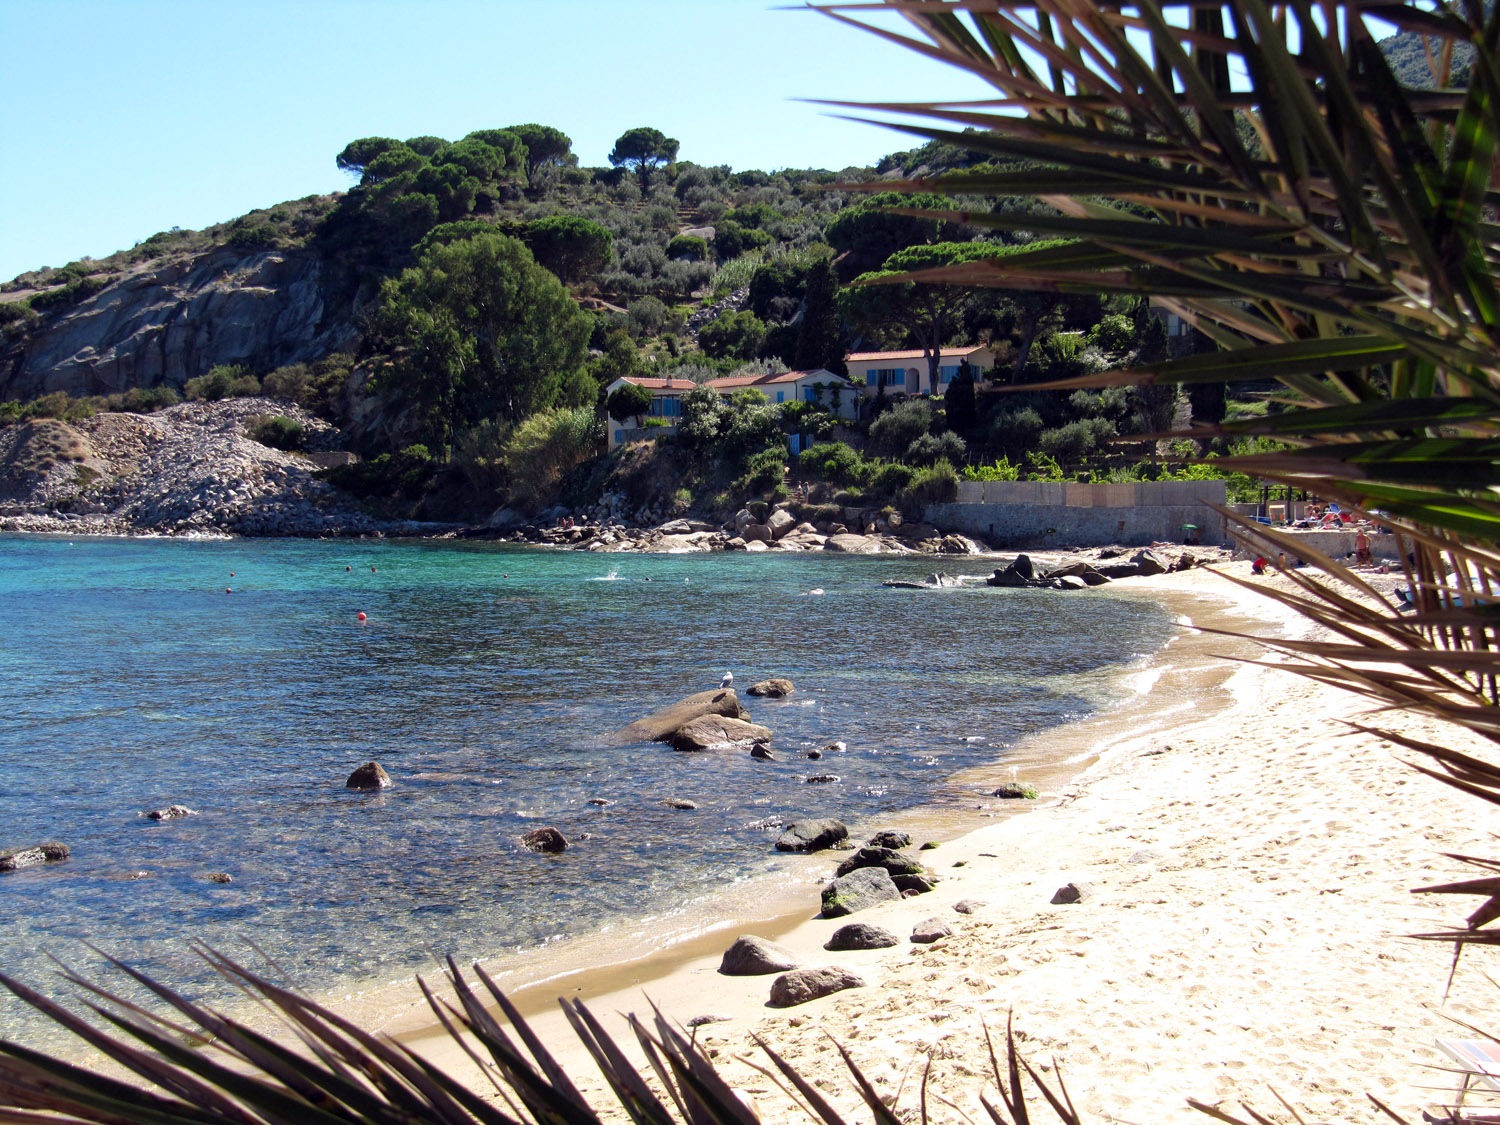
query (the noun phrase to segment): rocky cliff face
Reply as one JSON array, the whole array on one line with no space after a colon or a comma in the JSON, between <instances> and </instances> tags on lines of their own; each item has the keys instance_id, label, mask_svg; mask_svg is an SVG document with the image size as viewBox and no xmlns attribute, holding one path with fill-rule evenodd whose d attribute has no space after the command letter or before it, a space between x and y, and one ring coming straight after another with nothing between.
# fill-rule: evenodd
<instances>
[{"instance_id":1,"label":"rocky cliff face","mask_svg":"<svg viewBox=\"0 0 1500 1125\"><path fill-rule=\"evenodd\" d=\"M190 259L145 264L73 307L52 316L20 345L0 356L0 398L26 399L59 390L75 396L119 393L132 387L165 384L179 387L218 364L243 364L258 372L288 363L309 362L350 347L358 333L349 319L330 310L326 289L327 265L315 254L304 251L263 251L248 253L225 247Z\"/></svg>"}]
</instances>

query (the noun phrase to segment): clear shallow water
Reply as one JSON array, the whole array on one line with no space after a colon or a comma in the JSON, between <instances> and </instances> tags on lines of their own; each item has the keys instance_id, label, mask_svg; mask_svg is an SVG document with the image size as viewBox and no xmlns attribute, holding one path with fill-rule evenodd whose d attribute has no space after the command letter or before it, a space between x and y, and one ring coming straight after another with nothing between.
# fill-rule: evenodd
<instances>
[{"instance_id":1,"label":"clear shallow water","mask_svg":"<svg viewBox=\"0 0 1500 1125\"><path fill-rule=\"evenodd\" d=\"M997 758L1020 737L1107 705L1128 673L1175 631L1169 615L1138 599L975 588L929 592L880 589L881 579L922 577L933 562L826 555L605 556L450 543L0 539L0 848L60 839L74 849L71 861L0 876L0 968L37 984L53 956L79 962L83 937L189 991L210 987L189 938L242 952L249 937L308 989L394 978L450 952L462 959L524 949L625 918L662 913L778 864L763 818L837 814L861 832L911 805L974 801L948 778ZM740 687L779 674L799 685L788 702L746 701L756 721L772 727L781 761L760 763L741 753L681 755L659 746L609 746L601 736L661 705L716 685L727 667ZM519 834L542 823L580 840L561 857L538 856L519 846ZM347 773L375 757L397 784L379 796L346 791ZM0 1035L42 1041L28 1009L0 1000ZM174 802L201 815L158 824L138 814ZM850 748L814 764L804 751L836 739ZM986 573L994 563L944 560L948 572ZM669 795L697 801L692 812L662 807ZM806 785L806 775L836 773L838 785Z\"/></svg>"}]
</instances>

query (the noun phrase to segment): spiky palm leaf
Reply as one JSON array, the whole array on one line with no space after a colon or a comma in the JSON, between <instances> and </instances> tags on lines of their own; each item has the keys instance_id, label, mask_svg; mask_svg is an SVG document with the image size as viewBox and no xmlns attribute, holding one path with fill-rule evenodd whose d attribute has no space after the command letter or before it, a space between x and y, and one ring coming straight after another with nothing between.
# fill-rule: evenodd
<instances>
[{"instance_id":1,"label":"spiky palm leaf","mask_svg":"<svg viewBox=\"0 0 1500 1125\"><path fill-rule=\"evenodd\" d=\"M1276 378L1287 388L1285 413L1192 431L1187 436L1260 435L1290 448L1216 463L1382 513L1399 536L1417 612L1405 618L1341 567L1286 539L1283 550L1318 564L1366 600L1301 577L1283 600L1340 636L1337 644L1287 645L1303 671L1387 705L1423 709L1500 743L1500 609L1490 603L1500 589L1500 235L1495 174L1500 128L1500 7L1475 0L1172 3L1155 0L886 0L882 4L813 3L823 13L971 73L997 91L994 99L963 103L876 103L859 107L903 119L898 128L998 157L1000 170L866 185L866 190L1043 197L1055 215L924 211L994 230L1022 228L1068 244L911 275L935 281L1055 292L1148 295L1216 341L1219 352L1049 384L1055 388ZM1376 44L1392 28L1423 33L1436 73L1432 90L1402 86ZM1440 745L1400 743L1438 763L1430 772L1463 788L1467 775ZM1452 47L1473 47L1468 79L1451 85ZM901 14L913 30L900 33L868 17L872 11ZM1500 896L1473 917L1500 917Z\"/></svg>"}]
</instances>

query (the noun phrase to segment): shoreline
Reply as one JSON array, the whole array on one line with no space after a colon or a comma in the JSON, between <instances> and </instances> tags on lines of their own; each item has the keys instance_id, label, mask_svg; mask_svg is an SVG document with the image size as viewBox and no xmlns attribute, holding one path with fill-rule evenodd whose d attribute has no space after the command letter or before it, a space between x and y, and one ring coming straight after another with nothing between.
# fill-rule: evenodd
<instances>
[{"instance_id":1,"label":"shoreline","mask_svg":"<svg viewBox=\"0 0 1500 1125\"><path fill-rule=\"evenodd\" d=\"M1239 648L1248 657L1252 645L1183 629L1150 657L1147 667L1121 674L1123 683L1135 679L1138 686L1107 709L1025 737L994 763L960 772L944 782L943 794L972 790L973 800L919 805L887 816L888 826L911 832L913 852L940 872L972 835L1041 814L1074 797L1093 775L1133 747L1170 734L1166 718L1212 703L1216 714L1236 707L1235 668L1216 657L1218 649ZM697 976L741 932L780 941L806 928L833 925L818 917L818 893L845 852L828 851L789 857L783 870L733 886L670 915L631 920L601 932L579 935L545 949L492 957L479 961L526 1016L555 1014L554 997L562 992L606 1003L633 992L640 1011L653 984L678 980L685 962ZM339 1011L367 1027L414 1043L438 1029L414 982L399 980L339 999ZM1231 587L1211 593L1181 588L1179 572L1112 585L1111 592L1156 602L1178 621L1232 628L1251 625ZM985 799L981 793L1011 778L1014 770L1042 791L1039 802ZM719 978L719 983L750 983L754 992L763 993L771 978ZM919 912L940 897L934 892L902 903ZM940 845L935 851L915 852L917 844L930 840ZM630 947L643 941L661 946L643 953ZM1165 714L1160 706L1164 692L1174 700ZM563 1048L571 1033L559 1022Z\"/></svg>"},{"instance_id":2,"label":"shoreline","mask_svg":"<svg viewBox=\"0 0 1500 1125\"><path fill-rule=\"evenodd\" d=\"M652 1001L679 1024L706 1015L731 1017L698 1032L732 1085L752 1098L768 1122L795 1118L790 1103L742 1059L757 1055L751 1036L762 1037L848 1112L862 1113L832 1039L846 1045L878 1089L912 1106L925 1055L933 1059L933 1090L977 1121L987 1073L985 1037L1013 1013L1022 1053L1051 1080L1059 1065L1080 1111L1112 1120L1202 1120L1184 1099L1249 1100L1265 1111L1276 1106L1268 1084L1312 1115L1365 1113L1367 1091L1402 1111L1452 1095L1432 1039L1455 1032L1443 1015L1482 1021L1486 984L1477 954L1460 965L1448 1004L1438 1012L1452 954L1444 946L1400 940L1399 934L1432 927L1447 905L1411 898L1409 887L1459 877L1442 851L1486 851L1472 808L1440 784L1419 777L1368 738L1343 734L1337 721L1363 710L1359 700L1281 671L1203 657L1182 667L1215 670L1227 701L1206 716L1191 706L1169 724L1116 738L1079 771L1077 757L1062 755L1073 780L1049 786L1048 803L957 835L921 856L944 878L934 892L834 921L817 918L816 889L833 863L818 852L796 911L733 919L657 954L524 982L501 982L595 1107L608 1104L602 1081L552 1001L558 995L582 998L623 1044L630 1040L620 1013L649 1013ZM787 1010L765 1005L771 978L719 976L718 957L740 932L769 937L792 949L799 964L853 967L868 984ZM1191 591L1177 581L1131 584L1142 596L1181 595L1201 624L1215 611L1295 630L1301 620L1207 572L1195 572ZM391 1006L389 994L339 1010L369 1020L454 1073L481 1079L423 1008ZM820 948L830 932L849 920L876 923L903 938L893 949L830 954ZM934 915L952 924L955 934L929 946L904 940L915 924ZM1051 905L1052 892L1073 879L1093 884L1094 896L1077 905ZM1121 713L1028 738L1055 742ZM1134 702L1156 712L1166 688L1159 679ZM954 913L952 903L967 898L985 902L972 916ZM963 1120L935 1101L934 1121ZM1229 639L1196 635L1223 650ZM1391 800L1411 792L1413 808Z\"/></svg>"}]
</instances>

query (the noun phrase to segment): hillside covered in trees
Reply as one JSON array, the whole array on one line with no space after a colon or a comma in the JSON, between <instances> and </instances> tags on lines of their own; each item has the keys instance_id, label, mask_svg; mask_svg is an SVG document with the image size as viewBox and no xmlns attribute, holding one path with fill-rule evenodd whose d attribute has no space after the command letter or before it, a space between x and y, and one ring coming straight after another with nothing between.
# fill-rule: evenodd
<instances>
[{"instance_id":1,"label":"hillside covered in trees","mask_svg":"<svg viewBox=\"0 0 1500 1125\"><path fill-rule=\"evenodd\" d=\"M1164 322L1141 302L912 284L898 275L1035 245L1025 217L1041 204L1025 198L930 200L881 194L879 180L961 173L986 163L986 153L937 142L887 156L868 169L739 171L679 159L679 142L648 126L621 134L604 168L579 167L568 137L555 127L531 124L476 131L462 138L357 138L331 157L354 181L347 192L279 204L202 231L162 231L127 251L22 275L0 288L0 422L117 410L149 411L182 399L261 394L294 402L338 427L359 463L329 471L333 482L387 511L444 518L475 517L505 502L532 511L552 503L583 503L608 486L661 509L719 511L785 489L790 435L802 452L791 473L823 498L915 508L949 494L959 476L1122 479L1161 474L1151 442L1121 440L1160 432L1185 419L1267 409L1254 398L1230 404L1211 391L1189 402L1168 389L1016 393L1017 387L1194 347L1192 336L1168 340ZM823 403L770 404L754 389L726 397L704 388L684 396L681 423L642 449L601 456L605 420L643 414L646 404L605 392L624 375L702 382L725 375L825 368L842 374L847 352L917 349L935 376L938 348L988 343L998 358L987 380L963 375L939 398L882 393L851 419L836 419ZM967 213L970 223L909 217L886 209L928 203ZM276 441L295 449L295 427L281 426Z\"/></svg>"}]
</instances>

